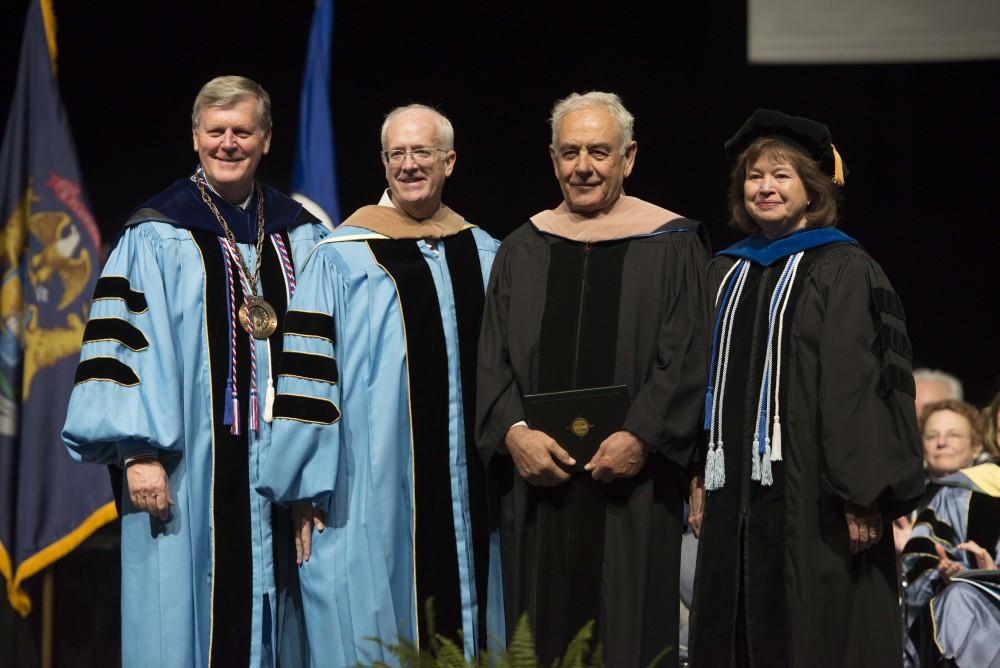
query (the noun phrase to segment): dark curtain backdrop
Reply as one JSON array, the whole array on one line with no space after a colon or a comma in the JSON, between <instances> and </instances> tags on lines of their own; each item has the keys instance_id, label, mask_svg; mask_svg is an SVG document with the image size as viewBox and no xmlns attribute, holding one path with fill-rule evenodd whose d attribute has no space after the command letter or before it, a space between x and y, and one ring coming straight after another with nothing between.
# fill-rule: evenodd
<instances>
[{"instance_id":1,"label":"dark curtain backdrop","mask_svg":"<svg viewBox=\"0 0 1000 668\"><path fill-rule=\"evenodd\" d=\"M414 100L438 106L455 124L459 160L445 193L450 205L500 238L537 210L555 205L560 196L547 155L547 116L553 100L575 90L605 89L619 92L637 119L638 163L626 191L707 223L717 249L737 238L725 225L723 204L728 167L720 146L755 107L770 107L826 121L850 169L843 226L881 262L904 300L918 363L958 373L974 401L988 400L1000 365L992 347L996 284L994 254L998 240L995 199L1000 173L993 154L1000 145L999 62L833 66L748 66L745 62L745 7L740 3L668 2L652 3L613 2L597 12L585 3L337 3L335 24L333 102L341 204L345 213L376 200L385 183L378 157L378 130L385 111ZM190 105L200 85L216 74L242 73L261 82L273 96L275 123L272 147L260 177L283 189L290 178L305 43L313 5L310 0L198 2L81 2L54 0L58 21L60 80L91 202L106 238L110 240L133 207L194 167L189 126ZM5 0L0 38L0 113L6 118L27 2Z\"/></svg>"}]
</instances>

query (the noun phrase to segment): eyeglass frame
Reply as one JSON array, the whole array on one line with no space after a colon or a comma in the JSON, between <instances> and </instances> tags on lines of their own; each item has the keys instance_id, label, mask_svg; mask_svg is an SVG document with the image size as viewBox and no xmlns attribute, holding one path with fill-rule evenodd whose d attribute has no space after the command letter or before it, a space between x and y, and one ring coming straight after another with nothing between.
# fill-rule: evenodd
<instances>
[{"instance_id":1,"label":"eyeglass frame","mask_svg":"<svg viewBox=\"0 0 1000 668\"><path fill-rule=\"evenodd\" d=\"M414 153L417 151L428 151L435 152L439 151L447 154L450 150L437 147L419 147L407 150L401 149L393 149L380 151L380 156L385 164L401 164L405 162L407 155L415 164L434 164L436 158L430 159L426 162L419 161ZM397 161L393 161L390 156L391 153L397 153L402 155ZM432 156L437 155L432 152Z\"/></svg>"}]
</instances>

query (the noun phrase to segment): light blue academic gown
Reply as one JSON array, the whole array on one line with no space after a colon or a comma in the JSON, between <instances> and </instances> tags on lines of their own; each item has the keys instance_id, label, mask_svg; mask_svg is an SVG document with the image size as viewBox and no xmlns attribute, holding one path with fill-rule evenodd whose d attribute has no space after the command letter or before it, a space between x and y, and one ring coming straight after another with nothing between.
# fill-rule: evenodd
<instances>
[{"instance_id":1,"label":"light blue academic gown","mask_svg":"<svg viewBox=\"0 0 1000 668\"><path fill-rule=\"evenodd\" d=\"M213 633L220 634L228 620L213 618L216 531L213 521L215 424L221 415L219 391L214 393L209 347L213 336L206 318L206 298L225 286L206 284L206 266L221 262L221 252L213 255L195 241L196 232L171 223L150 220L129 225L108 258L91 310L91 324L104 321L106 327L86 333L63 436L72 457L82 461L122 466L123 460L138 453L155 453L167 470L174 505L166 522L136 509L125 490L122 500L121 547L122 664L129 667L157 666L184 668L209 665ZM248 450L249 520L252 582L249 652L251 666L275 666L279 627L272 545L271 504L254 490L259 466L270 444L272 425L261 418L258 432L247 429L247 415L240 416ZM297 268L325 232L318 224L308 223L288 228L293 263ZM263 417L270 358L268 340L253 340L257 363L258 410ZM237 244L251 267L257 262L253 244ZM216 656L216 665L230 665L224 656ZM250 338L237 324L236 335ZM248 365L237 371L249 378Z\"/></svg>"},{"instance_id":2,"label":"light blue academic gown","mask_svg":"<svg viewBox=\"0 0 1000 668\"><path fill-rule=\"evenodd\" d=\"M977 569L974 555L956 546L971 539L970 519L976 515L979 521L993 522L993 526L978 529L982 534L997 536L996 520L1000 499L1000 466L988 463L961 470L936 481L939 487L919 510L911 535L901 556L902 571L907 580L904 601L906 624L904 631L904 665L908 668L937 665L941 655L961 666L1000 668L1000 585L995 581L965 580L966 572L957 573L952 582L942 588L935 545L942 546L951 559L962 563L965 569ZM992 544L981 544L995 559L1000 559L1000 540Z\"/></svg>"},{"instance_id":3,"label":"light blue academic gown","mask_svg":"<svg viewBox=\"0 0 1000 668\"><path fill-rule=\"evenodd\" d=\"M341 226L323 243L319 244L308 261L289 310L283 354L295 351L336 361L337 379L281 367L275 405L274 444L260 476L260 492L281 503L310 500L327 513L326 531L312 533L312 558L299 569L312 665L346 667L360 661L381 660L395 666L396 659L370 637L393 645L403 638L414 640L424 603L416 601L414 522L422 496L414 497L413 416L408 371L429 341L406 341L418 324L405 319L400 294L406 290L380 262L374 239L385 238L359 227ZM498 535L493 525L490 533L488 603L477 601L474 576L464 413L475 408L463 404L455 288L447 265L458 248L449 236L432 248L424 240L397 240L388 243L415 245L428 268L439 307L447 360L448 398L447 434L451 500L458 564L465 655L471 658L486 642L475 623L485 604L489 642L504 638ZM463 277L484 290L499 242L474 227L459 234L471 234L480 274ZM322 331L294 327L292 313L305 313Z\"/></svg>"}]
</instances>

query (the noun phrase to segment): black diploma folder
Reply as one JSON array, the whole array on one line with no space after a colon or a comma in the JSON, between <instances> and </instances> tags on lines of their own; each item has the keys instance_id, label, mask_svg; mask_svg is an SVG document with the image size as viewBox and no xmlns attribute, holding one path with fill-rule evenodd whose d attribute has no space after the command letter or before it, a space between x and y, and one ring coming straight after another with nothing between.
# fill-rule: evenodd
<instances>
[{"instance_id":1,"label":"black diploma folder","mask_svg":"<svg viewBox=\"0 0 1000 668\"><path fill-rule=\"evenodd\" d=\"M629 404L627 385L612 386L527 395L522 398L528 427L542 431L551 437L576 460L577 464L571 467L556 463L566 470L580 473L597 451L601 443L613 433L622 429Z\"/></svg>"}]
</instances>

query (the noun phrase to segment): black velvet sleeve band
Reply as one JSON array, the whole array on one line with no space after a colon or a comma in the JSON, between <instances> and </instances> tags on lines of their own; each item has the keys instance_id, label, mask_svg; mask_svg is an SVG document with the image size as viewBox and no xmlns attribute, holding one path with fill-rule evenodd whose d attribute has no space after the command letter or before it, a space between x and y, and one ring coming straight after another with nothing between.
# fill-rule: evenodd
<instances>
[{"instance_id":1,"label":"black velvet sleeve band","mask_svg":"<svg viewBox=\"0 0 1000 668\"><path fill-rule=\"evenodd\" d=\"M280 376L291 376L333 384L338 381L338 371L335 359L321 355L290 351L283 351L281 355L280 368Z\"/></svg>"},{"instance_id":2,"label":"black velvet sleeve band","mask_svg":"<svg viewBox=\"0 0 1000 668\"><path fill-rule=\"evenodd\" d=\"M333 342L334 323L331 315L323 313L294 310L289 310L285 318L284 333L286 334L326 339Z\"/></svg>"},{"instance_id":3,"label":"black velvet sleeve band","mask_svg":"<svg viewBox=\"0 0 1000 668\"><path fill-rule=\"evenodd\" d=\"M149 308L143 292L133 291L127 278L119 276L106 276L100 278L96 285L93 298L94 301L105 299L120 299L124 301L129 311L133 313L143 313Z\"/></svg>"},{"instance_id":4,"label":"black velvet sleeve band","mask_svg":"<svg viewBox=\"0 0 1000 668\"><path fill-rule=\"evenodd\" d=\"M141 351L148 348L149 342L143 333L137 328L126 320L118 318L93 318L87 323L83 337L83 344L99 341L113 341L117 342L133 351Z\"/></svg>"},{"instance_id":5,"label":"black velvet sleeve band","mask_svg":"<svg viewBox=\"0 0 1000 668\"><path fill-rule=\"evenodd\" d=\"M93 380L108 381L127 387L139 386L140 380L131 368L116 358L110 357L95 357L79 362L75 378L75 384Z\"/></svg>"},{"instance_id":6,"label":"black velvet sleeve band","mask_svg":"<svg viewBox=\"0 0 1000 668\"><path fill-rule=\"evenodd\" d=\"M308 423L321 424L332 424L340 419L340 413L335 404L328 400L299 395L287 394L278 394L275 399L273 410L273 419L285 419Z\"/></svg>"}]
</instances>

